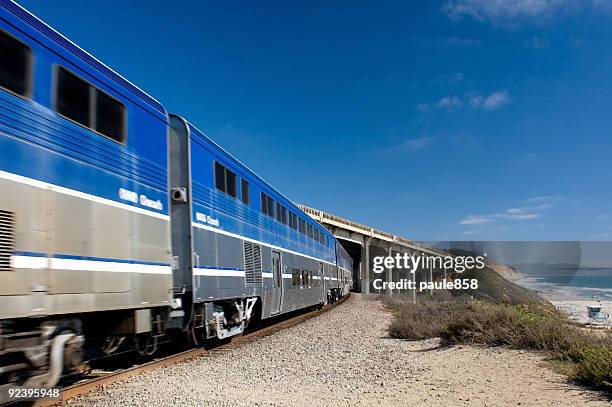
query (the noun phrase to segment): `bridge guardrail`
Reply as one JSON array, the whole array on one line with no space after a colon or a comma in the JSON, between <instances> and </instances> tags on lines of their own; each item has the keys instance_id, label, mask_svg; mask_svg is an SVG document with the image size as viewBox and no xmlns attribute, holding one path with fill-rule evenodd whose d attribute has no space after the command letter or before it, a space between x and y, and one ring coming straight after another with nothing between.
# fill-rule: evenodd
<instances>
[{"instance_id":1,"label":"bridge guardrail","mask_svg":"<svg viewBox=\"0 0 612 407\"><path fill-rule=\"evenodd\" d=\"M399 244L413 247L443 256L448 255L448 254L440 250L426 246L420 242L415 241L383 231L373 228L367 226L338 216L297 203L295 203L300 209L307 213L320 222L323 223L325 219L351 227L359 230L365 235L384 238L390 240Z\"/></svg>"}]
</instances>

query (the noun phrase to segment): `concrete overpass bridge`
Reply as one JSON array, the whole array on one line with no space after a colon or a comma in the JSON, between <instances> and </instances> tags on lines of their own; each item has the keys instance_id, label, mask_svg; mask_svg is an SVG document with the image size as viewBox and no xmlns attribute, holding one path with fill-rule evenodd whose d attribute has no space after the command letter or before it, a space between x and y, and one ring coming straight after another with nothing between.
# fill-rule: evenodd
<instances>
[{"instance_id":1,"label":"concrete overpass bridge","mask_svg":"<svg viewBox=\"0 0 612 407\"><path fill-rule=\"evenodd\" d=\"M297 206L332 232L352 257L354 265L353 274L353 285L355 290L366 293L381 292L373 287L372 281L382 276L372 271L373 260L374 256L393 256L397 253L419 254L423 253L436 256L448 256L448 253L426 246L421 243L395 235L316 209L296 203ZM403 278L411 279L410 273L405 270L390 269L384 277L385 281L398 281ZM435 270L421 270L418 280L424 279L431 280Z\"/></svg>"}]
</instances>

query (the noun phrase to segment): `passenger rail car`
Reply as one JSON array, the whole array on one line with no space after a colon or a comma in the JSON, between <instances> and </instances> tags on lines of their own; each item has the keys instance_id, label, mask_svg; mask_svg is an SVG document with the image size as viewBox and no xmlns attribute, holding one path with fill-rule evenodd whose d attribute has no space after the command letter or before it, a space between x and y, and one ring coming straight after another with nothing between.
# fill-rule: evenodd
<instances>
[{"instance_id":1,"label":"passenger rail car","mask_svg":"<svg viewBox=\"0 0 612 407\"><path fill-rule=\"evenodd\" d=\"M129 345L142 354L154 354L160 337L170 334L182 336L197 344L211 338L224 338L241 333L250 322L336 300L350 290L352 264L349 256L328 231L182 117L168 114L161 104L12 1L0 0L0 387L9 385L54 386L63 372L78 369L86 355L107 355Z\"/></svg>"}]
</instances>

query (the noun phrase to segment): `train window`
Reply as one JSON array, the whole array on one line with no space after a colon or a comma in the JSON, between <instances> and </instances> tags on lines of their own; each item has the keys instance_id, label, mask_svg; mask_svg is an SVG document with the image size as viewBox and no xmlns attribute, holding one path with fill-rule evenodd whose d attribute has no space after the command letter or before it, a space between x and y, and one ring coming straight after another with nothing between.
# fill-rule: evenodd
<instances>
[{"instance_id":1,"label":"train window","mask_svg":"<svg viewBox=\"0 0 612 407\"><path fill-rule=\"evenodd\" d=\"M302 286L308 286L308 271L306 270L302 270L301 277L302 281L301 282Z\"/></svg>"},{"instance_id":2,"label":"train window","mask_svg":"<svg viewBox=\"0 0 612 407\"><path fill-rule=\"evenodd\" d=\"M278 221L284 224L287 224L287 211L286 207L285 207L279 203L277 203L276 206L276 217Z\"/></svg>"},{"instance_id":3,"label":"train window","mask_svg":"<svg viewBox=\"0 0 612 407\"><path fill-rule=\"evenodd\" d=\"M120 143L124 143L126 138L126 110L124 105L120 102L63 67L58 67L57 72L56 96L55 106L58 113L72 120Z\"/></svg>"},{"instance_id":4,"label":"train window","mask_svg":"<svg viewBox=\"0 0 612 407\"><path fill-rule=\"evenodd\" d=\"M292 272L292 285L295 286L299 286L300 284L300 270L296 269L293 269Z\"/></svg>"},{"instance_id":5,"label":"train window","mask_svg":"<svg viewBox=\"0 0 612 407\"><path fill-rule=\"evenodd\" d=\"M261 195L261 206L262 212L273 218L274 218L274 200L266 194L262 192Z\"/></svg>"},{"instance_id":6,"label":"train window","mask_svg":"<svg viewBox=\"0 0 612 407\"><path fill-rule=\"evenodd\" d=\"M300 218L299 221L299 229L300 233L301 233L305 235L306 233L306 224L304 220Z\"/></svg>"},{"instance_id":7,"label":"train window","mask_svg":"<svg viewBox=\"0 0 612 407\"><path fill-rule=\"evenodd\" d=\"M215 185L217 189L223 192L225 192L226 188L225 173L225 169L222 165L215 161L214 165L215 171Z\"/></svg>"},{"instance_id":8,"label":"train window","mask_svg":"<svg viewBox=\"0 0 612 407\"><path fill-rule=\"evenodd\" d=\"M236 184L237 179L236 175L231 171L222 165L215 161L215 185L217 189L233 197L237 197Z\"/></svg>"},{"instance_id":9,"label":"train window","mask_svg":"<svg viewBox=\"0 0 612 407\"><path fill-rule=\"evenodd\" d=\"M313 273L312 271L308 271L308 279L309 285L311 285L313 281Z\"/></svg>"},{"instance_id":10,"label":"train window","mask_svg":"<svg viewBox=\"0 0 612 407\"><path fill-rule=\"evenodd\" d=\"M276 217L279 223L280 222L282 221L282 209L281 211L282 206L281 204L277 202L276 205Z\"/></svg>"},{"instance_id":11,"label":"train window","mask_svg":"<svg viewBox=\"0 0 612 407\"><path fill-rule=\"evenodd\" d=\"M29 47L0 29L0 54L2 57L0 60L0 87L4 88L20 96L27 96L30 92L30 83L31 51Z\"/></svg>"},{"instance_id":12,"label":"train window","mask_svg":"<svg viewBox=\"0 0 612 407\"><path fill-rule=\"evenodd\" d=\"M96 131L120 143L123 143L125 139L125 106L120 102L106 94L98 90L97 89L96 96L96 116L95 114Z\"/></svg>"},{"instance_id":13,"label":"train window","mask_svg":"<svg viewBox=\"0 0 612 407\"><path fill-rule=\"evenodd\" d=\"M284 206L282 209L283 213L282 214L282 221L285 225L286 224L288 223L288 219L287 210Z\"/></svg>"},{"instance_id":14,"label":"train window","mask_svg":"<svg viewBox=\"0 0 612 407\"><path fill-rule=\"evenodd\" d=\"M261 196L261 211L266 214L268 214L267 201L267 196L262 191Z\"/></svg>"},{"instance_id":15,"label":"train window","mask_svg":"<svg viewBox=\"0 0 612 407\"><path fill-rule=\"evenodd\" d=\"M234 198L237 197L237 175L232 172L226 169L226 175L227 189L226 193Z\"/></svg>"},{"instance_id":16,"label":"train window","mask_svg":"<svg viewBox=\"0 0 612 407\"><path fill-rule=\"evenodd\" d=\"M293 229L297 230L298 228L297 219L297 215L294 213L290 211L289 212L289 226Z\"/></svg>"},{"instance_id":17,"label":"train window","mask_svg":"<svg viewBox=\"0 0 612 407\"><path fill-rule=\"evenodd\" d=\"M70 72L63 67L59 67L57 71L56 108L58 113L87 127L91 127L91 109L90 84Z\"/></svg>"},{"instance_id":18,"label":"train window","mask_svg":"<svg viewBox=\"0 0 612 407\"><path fill-rule=\"evenodd\" d=\"M274 201L271 197L267 196L268 204L268 215L273 218L274 216Z\"/></svg>"},{"instance_id":19,"label":"train window","mask_svg":"<svg viewBox=\"0 0 612 407\"><path fill-rule=\"evenodd\" d=\"M311 239L313 239L313 226L310 224L308 224L307 227L307 236Z\"/></svg>"},{"instance_id":20,"label":"train window","mask_svg":"<svg viewBox=\"0 0 612 407\"><path fill-rule=\"evenodd\" d=\"M249 205L250 201L249 187L249 183L244 179L241 179L241 199L244 204Z\"/></svg>"}]
</instances>

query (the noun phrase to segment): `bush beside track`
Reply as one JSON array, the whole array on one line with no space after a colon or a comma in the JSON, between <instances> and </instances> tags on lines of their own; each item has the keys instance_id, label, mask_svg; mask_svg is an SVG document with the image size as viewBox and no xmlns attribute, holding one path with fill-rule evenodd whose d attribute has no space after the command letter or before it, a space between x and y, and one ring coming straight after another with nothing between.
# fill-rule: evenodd
<instances>
[{"instance_id":1,"label":"bush beside track","mask_svg":"<svg viewBox=\"0 0 612 407\"><path fill-rule=\"evenodd\" d=\"M416 305L408 296L383 297L385 304L395 312L396 316L389 329L389 337L413 340L440 337L443 345L466 344L476 344L488 346L504 346L515 349L537 350L547 352L553 368L579 383L612 394L612 332L589 329L583 326L577 326L548 302L539 298L534 293L504 279L489 268L485 268L469 278L478 278L481 283L478 290L457 296L442 292L433 296L420 294Z\"/></svg>"},{"instance_id":2,"label":"bush beside track","mask_svg":"<svg viewBox=\"0 0 612 407\"><path fill-rule=\"evenodd\" d=\"M460 299L452 301L423 301L413 304L407 299L385 297L386 305L396 312L396 316L389 329L389 335L393 338L415 340L440 337L443 345L466 344L480 344L488 346L505 346L516 349L538 350L547 352L556 370L585 385L612 393L612 332L588 332L571 324L567 318L551 308L547 303L512 304L498 304L483 300Z\"/></svg>"}]
</instances>

